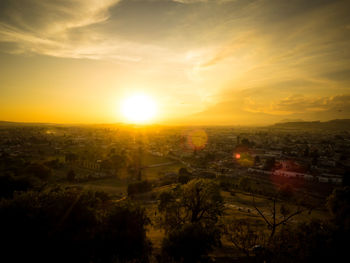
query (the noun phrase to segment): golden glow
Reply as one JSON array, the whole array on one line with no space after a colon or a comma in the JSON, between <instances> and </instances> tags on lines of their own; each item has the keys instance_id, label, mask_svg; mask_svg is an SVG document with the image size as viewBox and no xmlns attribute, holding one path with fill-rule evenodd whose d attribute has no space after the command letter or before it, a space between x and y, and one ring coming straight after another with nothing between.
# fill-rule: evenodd
<instances>
[{"instance_id":1,"label":"golden glow","mask_svg":"<svg viewBox=\"0 0 350 263\"><path fill-rule=\"evenodd\" d=\"M188 136L188 143L191 148L195 150L202 149L204 148L207 143L208 139L208 137L205 131L201 129L197 129L192 131L191 131Z\"/></svg>"},{"instance_id":2,"label":"golden glow","mask_svg":"<svg viewBox=\"0 0 350 263\"><path fill-rule=\"evenodd\" d=\"M137 124L140 123L145 123L149 122L155 117L156 113L156 104L154 100L150 97L146 95L142 94L137 94L126 99L122 104L122 113L128 122Z\"/></svg>"}]
</instances>

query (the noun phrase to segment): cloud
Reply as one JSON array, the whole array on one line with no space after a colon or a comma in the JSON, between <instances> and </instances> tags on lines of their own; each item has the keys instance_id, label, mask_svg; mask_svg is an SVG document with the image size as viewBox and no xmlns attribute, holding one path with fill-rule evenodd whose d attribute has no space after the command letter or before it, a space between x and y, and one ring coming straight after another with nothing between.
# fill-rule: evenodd
<instances>
[{"instance_id":1,"label":"cloud","mask_svg":"<svg viewBox=\"0 0 350 263\"><path fill-rule=\"evenodd\" d=\"M346 94L333 96L316 96L316 97L299 94L293 94L293 95L283 98L275 100L265 101L261 99L256 99L249 97L243 98L244 103L243 107L244 111L265 113L273 115L287 115L304 114L305 118L316 113L329 112L341 112L350 116L350 107L349 103L350 99L350 95Z\"/></svg>"},{"instance_id":2,"label":"cloud","mask_svg":"<svg viewBox=\"0 0 350 263\"><path fill-rule=\"evenodd\" d=\"M113 48L111 44L101 35L94 31L91 27L97 24L105 22L109 17L108 9L119 2L119 0L77 0L73 1L65 0L21 0L17 1L5 0L0 3L0 36L1 42L6 42L15 43L11 53L35 53L61 57L86 58L98 58L106 54L110 53Z\"/></svg>"},{"instance_id":3,"label":"cloud","mask_svg":"<svg viewBox=\"0 0 350 263\"><path fill-rule=\"evenodd\" d=\"M248 96L242 92L238 92L234 96L207 109L191 116L188 120L193 123L220 124L227 124L231 125L236 124L254 125L261 124L271 124L282 120L286 118L291 119L302 119L307 121L318 120L325 121L333 119L349 118L350 114L350 106L348 102L350 101L350 94L345 94L327 97L313 97L297 94L277 100L272 101L257 99Z\"/></svg>"}]
</instances>

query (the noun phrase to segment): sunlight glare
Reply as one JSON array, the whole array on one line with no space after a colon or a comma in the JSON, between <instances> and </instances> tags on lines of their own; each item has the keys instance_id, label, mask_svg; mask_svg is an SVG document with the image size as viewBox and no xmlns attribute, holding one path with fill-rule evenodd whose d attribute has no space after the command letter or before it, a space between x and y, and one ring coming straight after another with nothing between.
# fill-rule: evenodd
<instances>
[{"instance_id":1,"label":"sunlight glare","mask_svg":"<svg viewBox=\"0 0 350 263\"><path fill-rule=\"evenodd\" d=\"M138 124L139 123L144 123L148 122L155 117L156 113L156 104L154 100L150 97L146 95L140 94L129 97L123 101L122 106L122 112L124 116L127 120L129 122Z\"/></svg>"}]
</instances>

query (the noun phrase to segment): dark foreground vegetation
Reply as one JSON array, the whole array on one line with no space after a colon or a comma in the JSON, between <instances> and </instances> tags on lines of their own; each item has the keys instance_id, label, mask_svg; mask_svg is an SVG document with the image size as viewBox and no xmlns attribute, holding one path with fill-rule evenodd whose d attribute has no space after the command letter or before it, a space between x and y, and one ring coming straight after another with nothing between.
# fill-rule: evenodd
<instances>
[{"instance_id":1,"label":"dark foreground vegetation","mask_svg":"<svg viewBox=\"0 0 350 263\"><path fill-rule=\"evenodd\" d=\"M104 192L88 191L80 187L47 186L25 189L16 181L10 179L12 189L18 189L11 194L5 191L5 196L0 203L0 225L2 249L2 257L12 262L177 262L211 262L210 252L221 246L224 237L237 248L239 256L231 259L222 259L221 262L335 262L347 256L347 248L349 243L350 215L350 187L339 188L330 195L326 204L331 215L329 220L317 220L295 224L287 224L293 213L282 207L270 215L261 215L265 221L267 228L256 228L247 221L234 219L224 222L225 211L219 185L212 179L194 179L185 184L161 192L158 197L158 224L164 229L165 234L160 251L154 252L150 241L147 237L147 226L152 223L142 207L128 200L114 201ZM278 212L285 216L276 220ZM272 199L273 202L282 200Z\"/></svg>"},{"instance_id":2,"label":"dark foreground vegetation","mask_svg":"<svg viewBox=\"0 0 350 263\"><path fill-rule=\"evenodd\" d=\"M141 208L128 202L115 204L111 202L108 196L102 192L91 192L76 188L62 188L58 187L43 190L39 192L31 191L14 195L13 199L3 199L0 204L1 226L2 256L12 262L119 262L146 262L151 249L150 243L147 241L145 228L149 221Z\"/></svg>"}]
</instances>

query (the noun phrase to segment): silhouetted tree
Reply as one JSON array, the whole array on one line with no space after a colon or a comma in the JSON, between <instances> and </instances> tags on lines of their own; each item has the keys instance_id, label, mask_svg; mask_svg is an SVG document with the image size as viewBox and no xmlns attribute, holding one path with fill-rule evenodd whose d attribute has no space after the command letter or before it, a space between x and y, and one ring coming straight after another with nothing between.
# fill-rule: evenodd
<instances>
[{"instance_id":1,"label":"silhouetted tree","mask_svg":"<svg viewBox=\"0 0 350 263\"><path fill-rule=\"evenodd\" d=\"M266 160L264 164L263 169L266 170L270 171L274 169L275 167L275 162L276 162L274 157L273 157L266 159Z\"/></svg>"},{"instance_id":2,"label":"silhouetted tree","mask_svg":"<svg viewBox=\"0 0 350 263\"><path fill-rule=\"evenodd\" d=\"M220 188L213 180L205 179L195 179L179 188L177 192L171 191L160 194L160 203L158 207L159 210L163 216L163 224L167 230L180 227L184 224L189 223L199 223L203 225L214 225L217 221L223 210L223 200L220 194Z\"/></svg>"},{"instance_id":3,"label":"silhouetted tree","mask_svg":"<svg viewBox=\"0 0 350 263\"><path fill-rule=\"evenodd\" d=\"M186 168L182 167L179 169L179 170L178 174L181 175L190 175L191 174Z\"/></svg>"},{"instance_id":4,"label":"silhouetted tree","mask_svg":"<svg viewBox=\"0 0 350 263\"><path fill-rule=\"evenodd\" d=\"M345 229L350 229L350 187L348 186L338 189L334 189L331 195L328 197L326 205L330 212L332 216L335 223Z\"/></svg>"},{"instance_id":5,"label":"silhouetted tree","mask_svg":"<svg viewBox=\"0 0 350 263\"><path fill-rule=\"evenodd\" d=\"M246 220L240 219L236 219L225 224L224 231L226 237L235 247L241 251L248 257L250 256L252 251L253 247L258 245L260 246L264 246L266 242L265 235L263 231L259 230Z\"/></svg>"},{"instance_id":6,"label":"silhouetted tree","mask_svg":"<svg viewBox=\"0 0 350 263\"><path fill-rule=\"evenodd\" d=\"M243 177L239 180L238 184L241 189L245 191L249 191L247 192L251 191L251 182L247 177Z\"/></svg>"},{"instance_id":7,"label":"silhouetted tree","mask_svg":"<svg viewBox=\"0 0 350 263\"><path fill-rule=\"evenodd\" d=\"M185 174L179 174L178 178L178 182L182 184L185 184L189 182L190 180L190 176Z\"/></svg>"},{"instance_id":8,"label":"silhouetted tree","mask_svg":"<svg viewBox=\"0 0 350 263\"><path fill-rule=\"evenodd\" d=\"M343 262L348 255L348 245L350 240L348 232L344 232L344 229L341 230L334 225L326 221L317 220L313 220L310 222L304 222L295 226L283 227L281 231L274 236L269 246L270 254L268 259L262 259L269 262L285 262L289 263L296 262Z\"/></svg>"},{"instance_id":9,"label":"silhouetted tree","mask_svg":"<svg viewBox=\"0 0 350 263\"><path fill-rule=\"evenodd\" d=\"M191 224L186 224L177 229L170 232L168 236L165 237L162 243L162 262L171 262L172 259L178 262L188 263L199 262L209 262L208 253L213 250L213 247L221 245L220 238L220 231L214 227L210 228L206 228L197 223Z\"/></svg>"},{"instance_id":10,"label":"silhouetted tree","mask_svg":"<svg viewBox=\"0 0 350 263\"><path fill-rule=\"evenodd\" d=\"M129 184L127 189L128 195L128 196L132 196L136 194L139 194L151 191L152 189L152 185L149 181L145 180L146 181L137 182Z\"/></svg>"},{"instance_id":11,"label":"silhouetted tree","mask_svg":"<svg viewBox=\"0 0 350 263\"><path fill-rule=\"evenodd\" d=\"M267 227L270 231L270 235L269 240L271 241L274 236L276 232L276 229L284 225L290 220L297 215L298 215L307 210L308 209L301 207L303 206L298 205L297 208L292 211L284 204L281 207L280 205L280 209L279 213L283 216L282 217L281 219L278 215L278 210L277 203L280 201L278 197L279 197L279 193L276 193L271 199L272 204L270 205L271 215L267 216L267 215L263 213L263 211L258 208L255 202L255 198L253 194L253 205L255 209L264 221L265 222Z\"/></svg>"}]
</instances>

